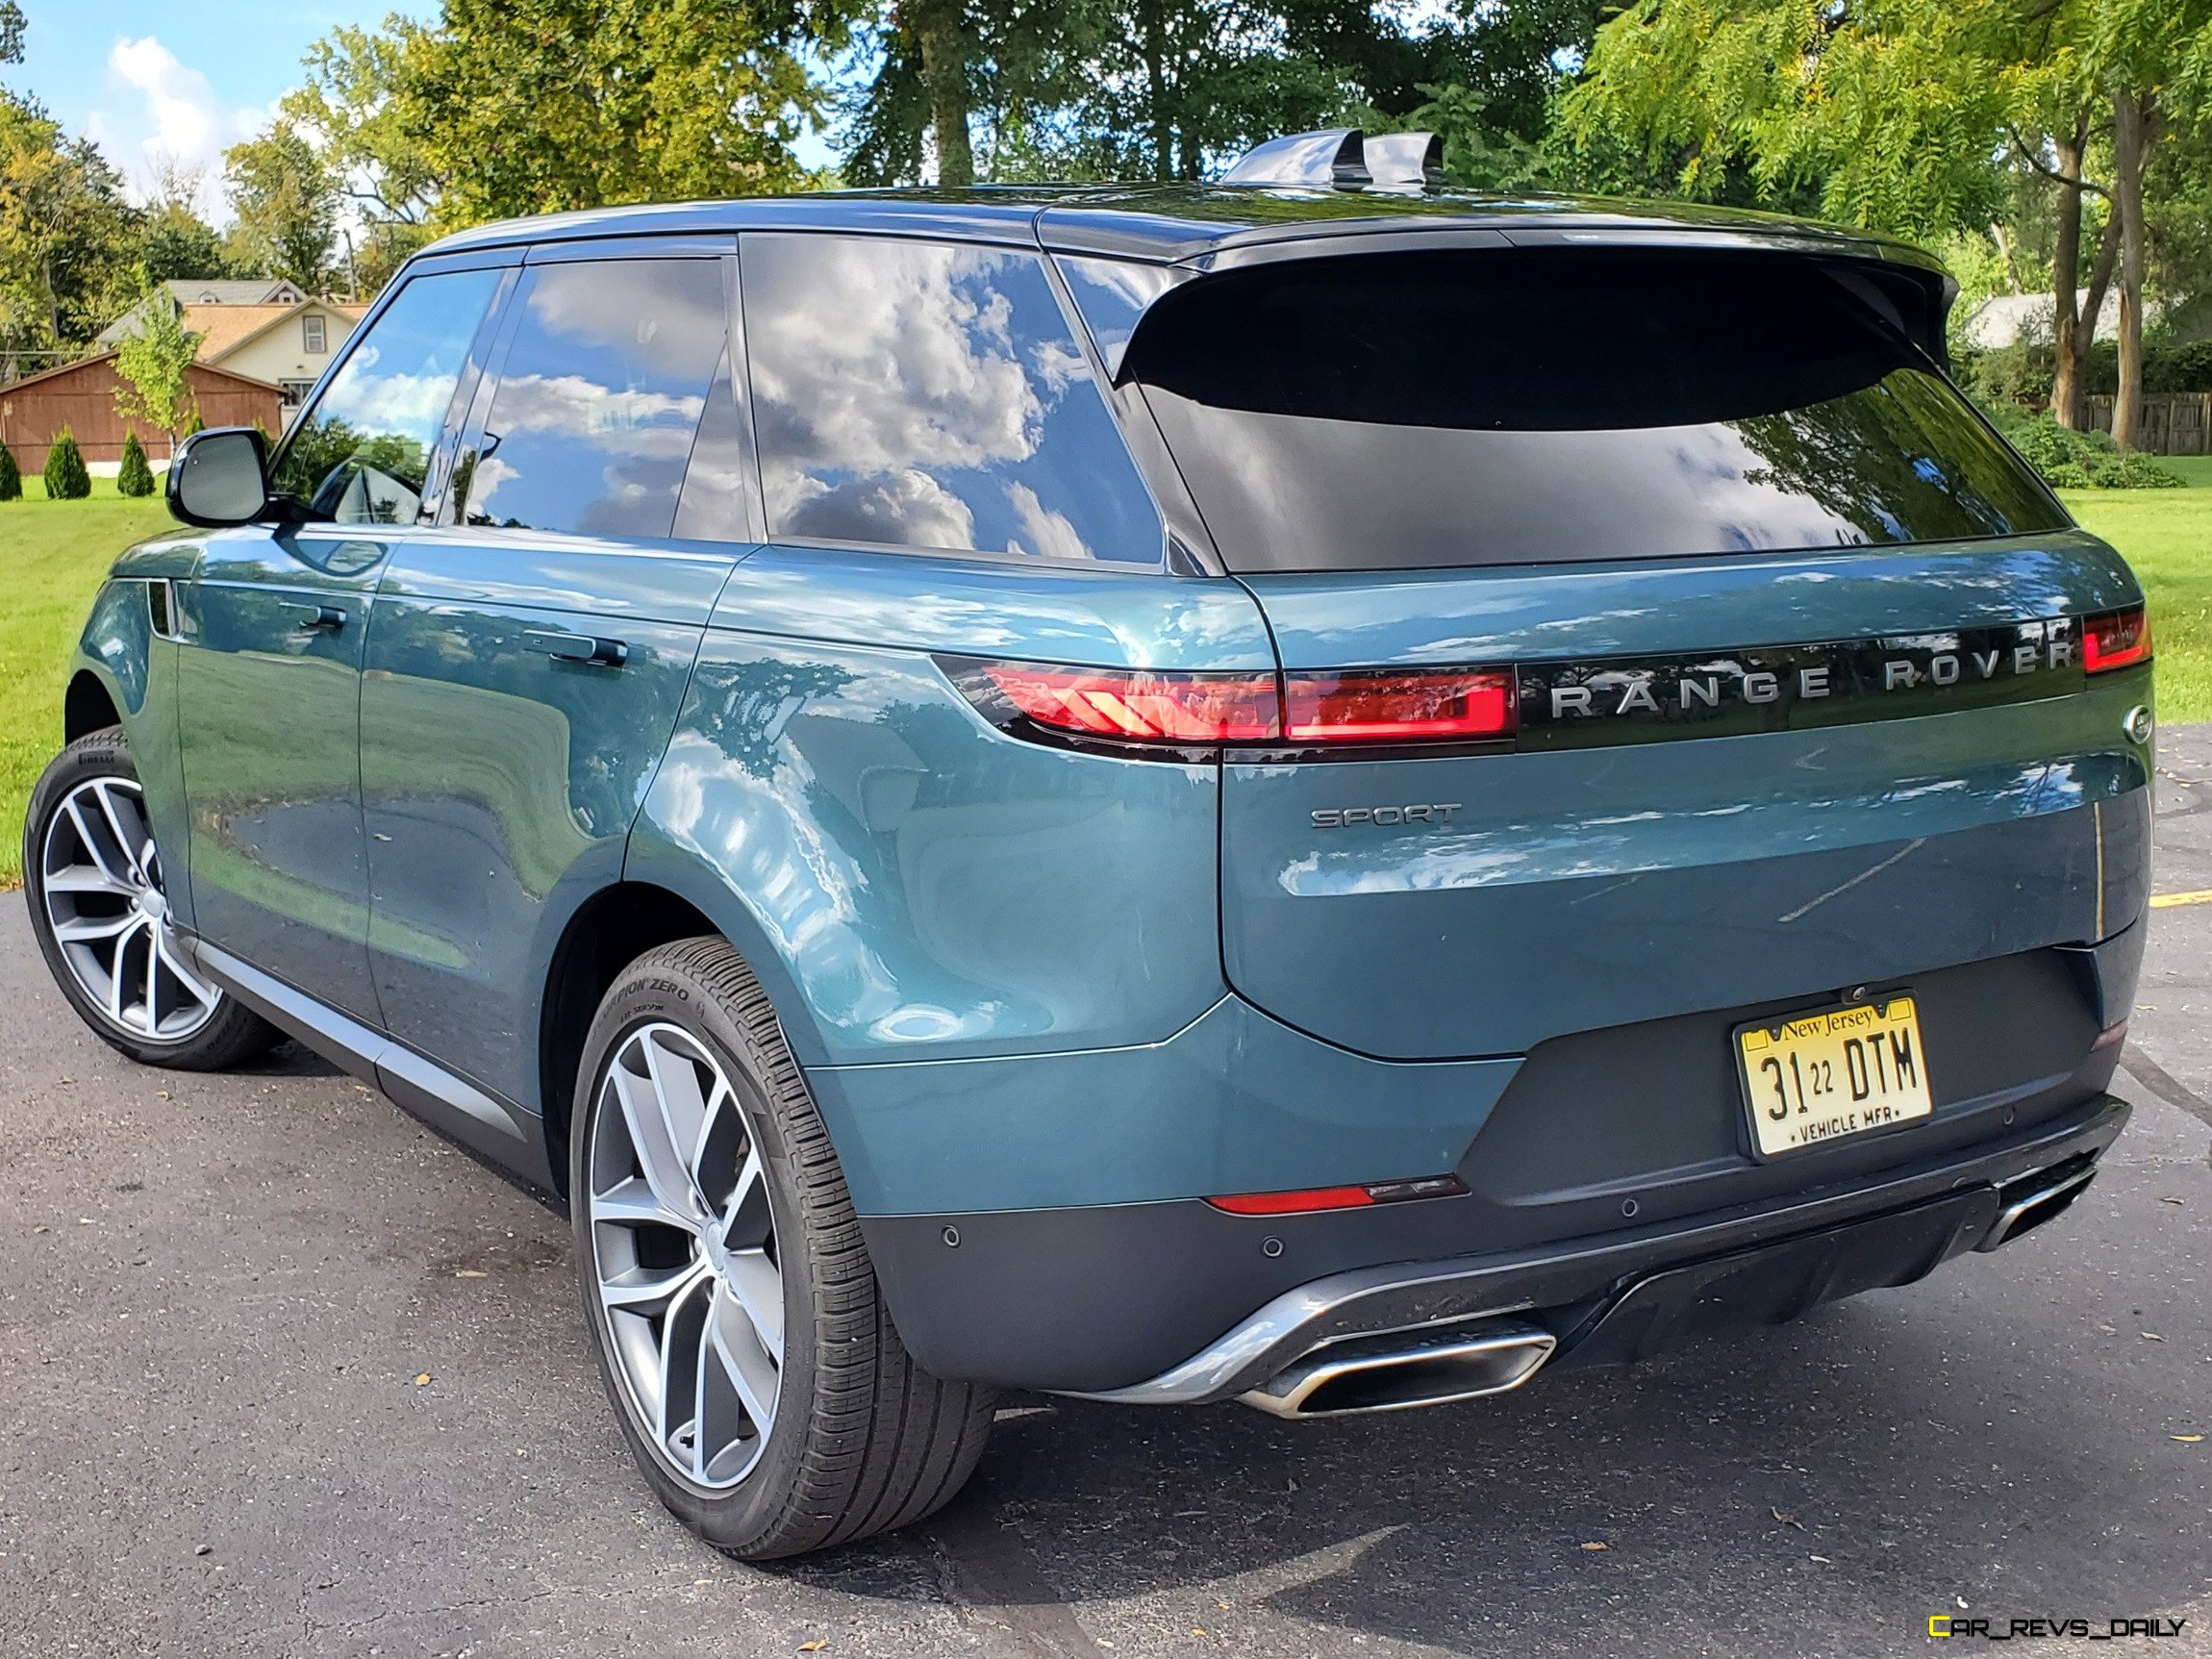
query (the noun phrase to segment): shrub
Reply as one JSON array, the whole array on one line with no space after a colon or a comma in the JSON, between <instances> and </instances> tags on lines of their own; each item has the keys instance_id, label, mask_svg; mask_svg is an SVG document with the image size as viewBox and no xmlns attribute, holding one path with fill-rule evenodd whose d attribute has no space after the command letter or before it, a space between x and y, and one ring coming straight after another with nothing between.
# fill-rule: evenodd
<instances>
[{"instance_id":1,"label":"shrub","mask_svg":"<svg viewBox=\"0 0 2212 1659\"><path fill-rule=\"evenodd\" d=\"M2145 454L2120 449L2106 432L2074 432L2059 425L2048 413L2029 415L2013 405L1999 403L1988 410L1993 421L2014 446L2054 489L2147 489L2179 487L2184 480Z\"/></svg>"},{"instance_id":2,"label":"shrub","mask_svg":"<svg viewBox=\"0 0 2212 1659\"><path fill-rule=\"evenodd\" d=\"M12 453L4 446L0 446L0 501L20 499L22 492L22 484L19 468Z\"/></svg>"},{"instance_id":3,"label":"shrub","mask_svg":"<svg viewBox=\"0 0 2212 1659\"><path fill-rule=\"evenodd\" d=\"M49 499L82 499L90 495L90 479L80 450L70 430L64 427L57 437L49 450L42 475L46 493Z\"/></svg>"},{"instance_id":4,"label":"shrub","mask_svg":"<svg viewBox=\"0 0 2212 1659\"><path fill-rule=\"evenodd\" d=\"M135 431L127 432L117 480L118 492L125 497L144 497L155 493L155 481L146 455Z\"/></svg>"}]
</instances>

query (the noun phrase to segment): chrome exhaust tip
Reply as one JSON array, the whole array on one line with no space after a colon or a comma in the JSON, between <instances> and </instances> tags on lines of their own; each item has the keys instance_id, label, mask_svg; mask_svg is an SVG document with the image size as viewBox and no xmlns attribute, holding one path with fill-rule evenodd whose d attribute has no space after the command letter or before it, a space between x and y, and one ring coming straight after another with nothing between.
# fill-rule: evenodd
<instances>
[{"instance_id":1,"label":"chrome exhaust tip","mask_svg":"<svg viewBox=\"0 0 2212 1659\"><path fill-rule=\"evenodd\" d=\"M1267 1382L1237 1396L1244 1403L1283 1419L1307 1419L1407 1409L1501 1394L1522 1385L1554 1354L1558 1338L1532 1323L1499 1320L1339 1340L1313 1349Z\"/></svg>"},{"instance_id":2,"label":"chrome exhaust tip","mask_svg":"<svg viewBox=\"0 0 2212 1659\"><path fill-rule=\"evenodd\" d=\"M2097 1172L2094 1162L2068 1167L2063 1165L2018 1180L1999 1190L2000 1208L1997 1220L1975 1248L1979 1253L1992 1251L2061 1214L2085 1191Z\"/></svg>"}]
</instances>

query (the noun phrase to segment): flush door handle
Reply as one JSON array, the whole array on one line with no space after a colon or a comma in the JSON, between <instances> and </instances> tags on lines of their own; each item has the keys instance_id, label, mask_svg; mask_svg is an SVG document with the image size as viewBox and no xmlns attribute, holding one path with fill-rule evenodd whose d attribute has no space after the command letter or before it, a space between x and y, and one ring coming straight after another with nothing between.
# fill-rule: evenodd
<instances>
[{"instance_id":1,"label":"flush door handle","mask_svg":"<svg viewBox=\"0 0 2212 1659\"><path fill-rule=\"evenodd\" d=\"M305 604L287 607L299 627L306 630L339 631L346 625L347 612L335 606L319 604Z\"/></svg>"},{"instance_id":2,"label":"flush door handle","mask_svg":"<svg viewBox=\"0 0 2212 1659\"><path fill-rule=\"evenodd\" d=\"M624 641L613 639L553 632L533 632L527 637L532 647L561 660L606 666L620 666L627 661L628 647Z\"/></svg>"}]
</instances>

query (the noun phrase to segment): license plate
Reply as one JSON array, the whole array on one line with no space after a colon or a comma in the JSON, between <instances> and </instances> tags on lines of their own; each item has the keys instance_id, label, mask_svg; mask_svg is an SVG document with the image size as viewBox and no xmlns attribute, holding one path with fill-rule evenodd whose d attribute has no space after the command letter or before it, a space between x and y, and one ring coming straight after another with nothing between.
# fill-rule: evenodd
<instances>
[{"instance_id":1,"label":"license plate","mask_svg":"<svg viewBox=\"0 0 2212 1659\"><path fill-rule=\"evenodd\" d=\"M1933 1111L1916 1006L1911 996L1896 993L1883 1002L1856 1004L1797 1017L1777 1026L1754 1025L1735 1032L1741 1074L1756 1144L1761 1157L1772 1157L1927 1118Z\"/></svg>"}]
</instances>

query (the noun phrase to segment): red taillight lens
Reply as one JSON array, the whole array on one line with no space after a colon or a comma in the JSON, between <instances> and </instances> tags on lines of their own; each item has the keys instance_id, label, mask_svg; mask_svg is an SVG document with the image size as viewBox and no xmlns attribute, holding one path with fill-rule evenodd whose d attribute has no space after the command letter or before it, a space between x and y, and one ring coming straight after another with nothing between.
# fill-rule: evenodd
<instances>
[{"instance_id":1,"label":"red taillight lens","mask_svg":"<svg viewBox=\"0 0 2212 1659\"><path fill-rule=\"evenodd\" d=\"M1050 667L1012 663L987 663L977 668L1016 712L1053 731L1121 742L1211 743L1271 741L1279 735L1277 686L1273 674L1225 676Z\"/></svg>"},{"instance_id":2,"label":"red taillight lens","mask_svg":"<svg viewBox=\"0 0 2212 1659\"><path fill-rule=\"evenodd\" d=\"M2092 674L2126 666L2149 660L2152 654L2151 632L2148 610L2139 608L2083 619L2082 654L2085 670Z\"/></svg>"},{"instance_id":3,"label":"red taillight lens","mask_svg":"<svg viewBox=\"0 0 2212 1659\"><path fill-rule=\"evenodd\" d=\"M1212 1206L1232 1214L1249 1216L1268 1216L1363 1207L1375 1202L1364 1186L1344 1187L1211 1197L1207 1200Z\"/></svg>"},{"instance_id":4,"label":"red taillight lens","mask_svg":"<svg viewBox=\"0 0 2212 1659\"><path fill-rule=\"evenodd\" d=\"M1479 740L1511 735L1518 725L1514 679L1505 672L1438 671L1291 675L1285 682L1285 737L1292 742L1385 743Z\"/></svg>"},{"instance_id":5,"label":"red taillight lens","mask_svg":"<svg viewBox=\"0 0 2212 1659\"><path fill-rule=\"evenodd\" d=\"M1272 1216L1346 1209L1411 1199L1462 1195L1469 1190L1455 1174L1351 1186L1208 1197L1205 1202L1227 1213L1247 1216Z\"/></svg>"}]
</instances>

